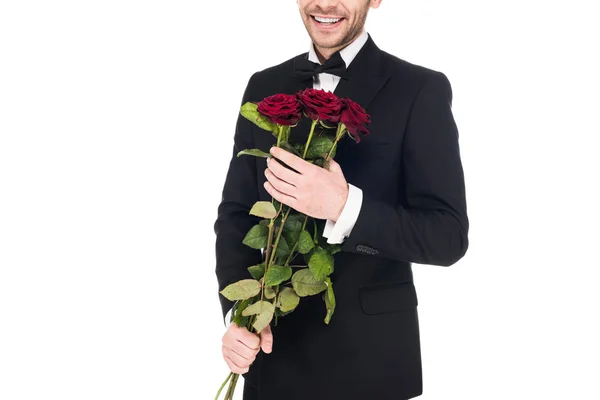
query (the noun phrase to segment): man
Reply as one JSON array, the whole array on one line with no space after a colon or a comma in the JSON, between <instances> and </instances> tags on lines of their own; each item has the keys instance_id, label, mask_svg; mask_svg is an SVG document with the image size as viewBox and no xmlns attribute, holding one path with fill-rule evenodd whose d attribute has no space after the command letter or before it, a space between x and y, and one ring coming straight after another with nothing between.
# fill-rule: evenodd
<instances>
[{"instance_id":1,"label":"man","mask_svg":"<svg viewBox=\"0 0 600 400\"><path fill-rule=\"evenodd\" d=\"M393 400L414 398L422 393L422 380L417 301L411 267L411 262L448 266L460 259L468 248L468 228L463 171L460 159L457 130L451 111L452 92L449 82L443 74L408 63L380 50L363 28L369 9L379 7L382 0L297 0L300 13L313 44L309 52L253 75L248 84L242 102L259 100L276 93L294 93L308 87L333 91L362 105L371 116L370 133L357 143L347 137L340 141L336 157L327 170L319 168L281 149L273 148L275 138L239 117L234 138L234 148L215 225L217 266L216 270L220 290L232 282L249 277L246 267L262 262L261 253L242 244L242 238L259 219L247 214L256 201L274 198L322 222L321 231L329 243L341 243L342 251L335 254L336 271L332 274L338 306L329 325L323 324L324 306L320 296L304 297L297 309L257 335L232 323L223 337L223 356L232 372L245 374L244 400L368 399ZM236 153L243 148L260 148L297 171L291 171L273 158L267 165L255 157L236 157ZM307 135L307 127L301 125L293 129L293 135ZM220 296L224 316L233 303ZM307 60L312 62L314 74L306 74ZM341 55L345 68L338 69Z\"/></svg>"}]
</instances>

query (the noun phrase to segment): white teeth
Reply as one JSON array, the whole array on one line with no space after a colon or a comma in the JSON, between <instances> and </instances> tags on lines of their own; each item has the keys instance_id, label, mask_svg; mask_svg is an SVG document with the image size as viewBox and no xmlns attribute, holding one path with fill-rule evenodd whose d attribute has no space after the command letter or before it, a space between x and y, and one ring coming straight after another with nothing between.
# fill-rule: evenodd
<instances>
[{"instance_id":1,"label":"white teeth","mask_svg":"<svg viewBox=\"0 0 600 400\"><path fill-rule=\"evenodd\" d=\"M337 23L341 18L334 19L332 18L328 18L314 17L318 22L323 23Z\"/></svg>"}]
</instances>

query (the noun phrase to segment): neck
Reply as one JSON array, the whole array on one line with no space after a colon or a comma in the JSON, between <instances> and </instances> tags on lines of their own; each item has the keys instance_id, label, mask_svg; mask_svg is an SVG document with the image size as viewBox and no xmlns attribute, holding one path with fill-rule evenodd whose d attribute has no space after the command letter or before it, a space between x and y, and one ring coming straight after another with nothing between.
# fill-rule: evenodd
<instances>
[{"instance_id":1,"label":"neck","mask_svg":"<svg viewBox=\"0 0 600 400\"><path fill-rule=\"evenodd\" d=\"M322 64L327 60L335 53L341 50L349 45L357 39L364 31L361 31L350 40L344 44L337 47L328 48L324 48L317 45L313 43L314 48L317 56L319 60Z\"/></svg>"}]
</instances>

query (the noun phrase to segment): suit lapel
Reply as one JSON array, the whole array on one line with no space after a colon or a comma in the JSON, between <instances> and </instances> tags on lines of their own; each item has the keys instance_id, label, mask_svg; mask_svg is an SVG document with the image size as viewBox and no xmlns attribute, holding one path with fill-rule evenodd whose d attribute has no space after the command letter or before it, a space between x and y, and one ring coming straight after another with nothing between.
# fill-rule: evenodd
<instances>
[{"instance_id":1,"label":"suit lapel","mask_svg":"<svg viewBox=\"0 0 600 400\"><path fill-rule=\"evenodd\" d=\"M381 52L369 35L368 40L347 69L346 73L341 79L334 93L340 97L348 98L358 103L367 110L372 100L385 84L391 75L383 71L381 67Z\"/></svg>"},{"instance_id":2,"label":"suit lapel","mask_svg":"<svg viewBox=\"0 0 600 400\"><path fill-rule=\"evenodd\" d=\"M381 58L381 52L369 35L368 40L347 69L346 73L339 82L334 92L337 96L349 99L359 104L369 113L369 106L378 93L384 86L391 76L389 72L385 71L382 67ZM343 138L338 144L338 153L341 155L346 146L356 145L355 141L348 138ZM368 140L370 136L366 136L363 140Z\"/></svg>"}]
</instances>

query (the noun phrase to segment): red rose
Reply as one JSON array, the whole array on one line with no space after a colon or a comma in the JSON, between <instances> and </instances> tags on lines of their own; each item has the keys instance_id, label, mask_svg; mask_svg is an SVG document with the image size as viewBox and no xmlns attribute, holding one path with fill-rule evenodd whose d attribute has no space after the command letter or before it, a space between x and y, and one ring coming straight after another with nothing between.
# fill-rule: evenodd
<instances>
[{"instance_id":1,"label":"red rose","mask_svg":"<svg viewBox=\"0 0 600 400\"><path fill-rule=\"evenodd\" d=\"M272 120L275 123L280 125L289 126L295 125L302 117L302 106L295 95L280 94L276 94L266 98L257 104L257 108L258 112Z\"/></svg>"},{"instance_id":2,"label":"red rose","mask_svg":"<svg viewBox=\"0 0 600 400\"><path fill-rule=\"evenodd\" d=\"M318 119L325 122L338 123L343 104L340 98L333 93L322 90L317 90L309 88L296 94L304 107L304 112L308 118L314 120Z\"/></svg>"},{"instance_id":3,"label":"red rose","mask_svg":"<svg viewBox=\"0 0 600 400\"><path fill-rule=\"evenodd\" d=\"M349 99L343 99L344 107L340 116L340 122L344 124L349 132L354 138L357 144L360 140L359 133L366 134L370 133L364 125L371 123L370 118L363 107Z\"/></svg>"}]
</instances>

